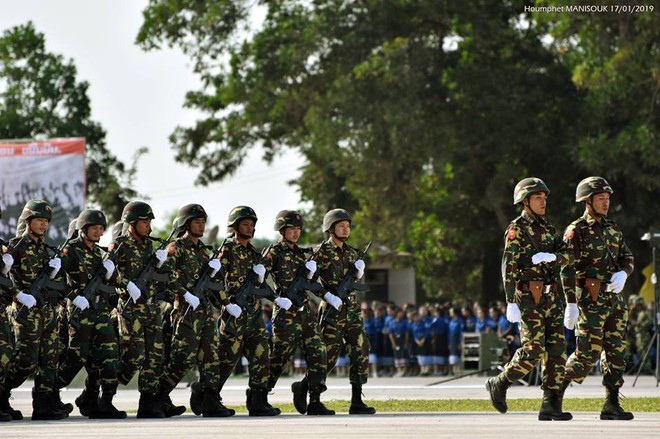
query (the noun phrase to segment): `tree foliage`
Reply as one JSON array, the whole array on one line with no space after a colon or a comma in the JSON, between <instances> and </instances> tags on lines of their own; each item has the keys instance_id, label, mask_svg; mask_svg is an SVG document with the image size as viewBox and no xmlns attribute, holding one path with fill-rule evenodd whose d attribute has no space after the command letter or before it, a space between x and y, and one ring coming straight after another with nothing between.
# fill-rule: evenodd
<instances>
[{"instance_id":1,"label":"tree foliage","mask_svg":"<svg viewBox=\"0 0 660 439\"><path fill-rule=\"evenodd\" d=\"M287 1L256 2L238 1L150 0L137 41L145 50L165 44L178 46L192 58L204 87L187 95L186 105L207 115L192 127L178 127L170 138L179 161L200 166L199 182L203 184L229 176L241 165L249 149L260 144L268 161L284 148L298 148L307 161L297 182L304 201L314 202L306 220L316 225L326 210L342 206L355 214L357 242L371 239L393 250L410 252L425 295L479 296L485 301L500 297L499 263L504 228L517 213L512 204L512 190L519 178L541 176L552 189L550 217L560 229L579 213L571 197L580 178L593 173L617 178L635 169L635 181L644 182L646 192L657 184L657 141L653 149L651 122L644 129L627 132L607 125L615 104L606 109L595 104L611 95L596 97L575 78L580 62L546 41L548 33L562 31L569 42L571 26L540 20L523 9L532 2L495 0ZM615 147L588 133L601 133L604 128L624 136ZM654 155L655 164L637 166L638 154ZM647 135L645 146L631 146L625 140ZM265 12L264 23L254 24L255 10ZM585 114L604 113L583 125ZM651 62L639 58L636 62L641 71ZM617 93L631 106L620 83ZM588 148L589 143L600 143L595 153Z\"/></svg>"},{"instance_id":2,"label":"tree foliage","mask_svg":"<svg viewBox=\"0 0 660 439\"><path fill-rule=\"evenodd\" d=\"M49 137L84 137L86 141L86 171L87 193L91 202L99 206L112 218L119 218L123 207L136 193L129 187L134 171L126 168L107 148L105 142L106 133L100 125L91 119L90 101L87 92L89 83L76 80L77 71L72 61L66 61L63 56L47 52L45 45L45 36L37 31L31 22L5 31L0 38L0 138L12 139L31 138L42 133Z\"/></svg>"}]
</instances>

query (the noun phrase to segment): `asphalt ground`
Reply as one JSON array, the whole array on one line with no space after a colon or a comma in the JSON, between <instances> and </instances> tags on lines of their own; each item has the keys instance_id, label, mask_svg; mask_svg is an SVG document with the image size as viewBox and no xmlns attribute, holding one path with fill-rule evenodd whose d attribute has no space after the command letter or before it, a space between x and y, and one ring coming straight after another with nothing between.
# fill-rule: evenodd
<instances>
[{"instance_id":1,"label":"asphalt ground","mask_svg":"<svg viewBox=\"0 0 660 439\"><path fill-rule=\"evenodd\" d=\"M0 423L0 433L3 438L199 438L243 438L247 439L284 438L379 438L435 438L439 437L484 438L526 438L567 436L594 439L598 437L627 438L660 438L660 406L656 412L636 413L633 421L600 421L596 412L573 412L574 420L566 422L540 422L534 412L511 412L503 415L496 412L380 413L373 416L355 416L342 413L328 417L310 417L297 414L285 414L272 418L251 418L242 412L231 418L209 419L194 416L189 411L179 417L161 420L139 420L135 418L138 396L137 390L120 389L115 399L118 408L132 412L126 420L90 420L81 416L76 408L68 419L60 421L29 421L31 410L30 382L13 392L12 406L23 411L26 420ZM436 384L442 377L412 378L374 378L363 388L367 400L407 399L489 399L483 384L484 377L469 377ZM660 397L660 390L653 376L644 376L632 387L633 377L629 377L621 392L625 397ZM244 404L247 378L236 377L229 380L222 394L225 405L235 408ZM598 376L591 376L580 386L575 385L567 390L566 398L601 398L605 393ZM323 400L350 399L350 388L347 378L329 378L327 392L323 394ZM282 378L269 399L270 403L291 402L290 384L294 379ZM508 398L540 398L542 393L540 387L519 385L510 388ZM172 392L173 403L188 405L189 389L182 385ZM82 389L62 389L62 400L72 402Z\"/></svg>"}]
</instances>

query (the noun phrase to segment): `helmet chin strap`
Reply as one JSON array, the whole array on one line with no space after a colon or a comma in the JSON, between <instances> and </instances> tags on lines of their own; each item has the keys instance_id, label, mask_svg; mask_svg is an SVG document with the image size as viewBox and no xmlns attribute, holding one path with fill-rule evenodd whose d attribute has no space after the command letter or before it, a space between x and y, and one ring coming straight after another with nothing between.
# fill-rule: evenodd
<instances>
[{"instance_id":1,"label":"helmet chin strap","mask_svg":"<svg viewBox=\"0 0 660 439\"><path fill-rule=\"evenodd\" d=\"M586 205L590 207L588 210L592 216L593 216L598 220L603 219L607 217L607 214L601 214L597 212L592 202L592 195L585 201Z\"/></svg>"},{"instance_id":2,"label":"helmet chin strap","mask_svg":"<svg viewBox=\"0 0 660 439\"><path fill-rule=\"evenodd\" d=\"M529 198L525 198L527 199L523 200L523 205L524 207L533 218L538 221L538 220L542 218L542 216L535 212L531 206L530 201L529 203ZM527 201L527 204L525 204L525 201Z\"/></svg>"}]
</instances>

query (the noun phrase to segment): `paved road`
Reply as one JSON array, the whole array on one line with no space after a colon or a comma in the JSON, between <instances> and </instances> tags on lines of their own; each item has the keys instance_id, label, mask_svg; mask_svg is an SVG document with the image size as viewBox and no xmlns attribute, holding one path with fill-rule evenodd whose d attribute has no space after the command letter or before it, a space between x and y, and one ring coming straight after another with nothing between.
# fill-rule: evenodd
<instances>
[{"instance_id":1,"label":"paved road","mask_svg":"<svg viewBox=\"0 0 660 439\"><path fill-rule=\"evenodd\" d=\"M660 406L655 413L637 413L634 421L600 421L594 412L574 413L575 419L569 422L538 422L534 413L510 413L503 415L496 413L391 413L372 416L350 416L346 414L320 418L289 414L273 418L250 418L244 413L228 419L203 419L187 413L181 417L164 420L137 420L132 414L127 420L119 421L89 420L80 416L76 410L68 420L51 422L33 421L12 422L0 424L1 437L10 438L146 438L220 438L262 439L267 438L334 438L338 439L365 438L431 438L444 437L523 438L573 436L589 437L644 438L657 438L660 434ZM434 385L441 378L386 378L372 379L364 389L367 399L377 400L396 399L488 399L483 386L483 378L471 377ZM628 397L660 397L660 391L653 377L641 377L635 387L630 386L633 380L629 379L621 392ZM222 395L227 406L238 406L244 404L246 378L233 378L228 383ZM567 397L603 397L599 377L589 377L583 386L574 386L568 390ZM331 378L329 382L329 390L324 396L325 400L349 398L350 388L345 378ZM24 411L27 415L31 414L29 383L14 392L13 406ZM120 409L135 410L137 403L137 391L121 389L116 399ZM269 399L273 402L291 402L290 379L282 379ZM540 398L541 392L538 387L514 386L509 392L510 398ZM182 387L174 391L172 396L175 403L187 404L189 389ZM72 401L80 393L80 389L67 389L62 392L63 401Z\"/></svg>"}]
</instances>

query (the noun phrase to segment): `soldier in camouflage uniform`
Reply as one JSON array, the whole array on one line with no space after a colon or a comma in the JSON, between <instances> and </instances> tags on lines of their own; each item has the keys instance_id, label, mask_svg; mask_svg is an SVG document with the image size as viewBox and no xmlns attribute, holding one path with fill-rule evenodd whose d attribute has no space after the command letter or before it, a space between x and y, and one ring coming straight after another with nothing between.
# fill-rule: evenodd
<instances>
[{"instance_id":1,"label":"soldier in camouflage uniform","mask_svg":"<svg viewBox=\"0 0 660 439\"><path fill-rule=\"evenodd\" d=\"M219 347L220 373L220 390L231 374L238 360L244 355L248 359L249 383L246 405L250 416L274 416L279 414L280 410L273 407L267 401L269 370L269 337L262 316L262 308L260 298L253 297L249 298L249 305L244 309L232 302L235 294L248 277L257 278L255 282L258 286L264 283L266 272L261 256L250 243L254 233L257 216L252 208L245 206L238 206L230 212L227 226L233 229L234 237L226 243L222 250L220 260L225 270L225 286L227 291L222 298L225 306L221 317Z\"/></svg>"},{"instance_id":2,"label":"soldier in camouflage uniform","mask_svg":"<svg viewBox=\"0 0 660 439\"><path fill-rule=\"evenodd\" d=\"M561 278L568 305L565 316L565 324L570 330L577 324L577 348L567 361L563 390L572 381L582 383L600 356L603 381L607 396L600 415L601 419L629 420L634 418L632 413L623 411L619 403L619 389L624 383L626 331L628 312L625 297L621 294L627 278L634 269L634 257L626 244L621 229L607 217L612 189L606 180L600 177L588 177L578 184L576 192L576 202L585 202L586 212L566 228L564 238L570 257L569 263L562 268Z\"/></svg>"},{"instance_id":3,"label":"soldier in camouflage uniform","mask_svg":"<svg viewBox=\"0 0 660 439\"><path fill-rule=\"evenodd\" d=\"M305 407L295 400L296 409L302 414L315 415L335 415L334 411L328 409L320 402L320 394L327 389L325 385L327 356L326 349L317 324L315 312L306 299L300 309L291 309L291 301L286 297L281 297L275 300L277 307L273 314L273 347L270 357L270 368L269 389L273 389L286 364L290 362L296 348L299 344L304 352L307 369L304 381L309 389L310 401L309 406ZM291 285L300 270L304 270L305 277L311 281L316 271L316 261L307 259L312 249L303 249L297 246L303 226L303 218L297 211L283 210L277 214L274 229L281 234L280 241L271 248L266 267L277 287L277 291L281 294ZM295 395L302 383L293 383L292 390ZM300 399L306 403L306 394Z\"/></svg>"},{"instance_id":4,"label":"soldier in camouflage uniform","mask_svg":"<svg viewBox=\"0 0 660 439\"><path fill-rule=\"evenodd\" d=\"M12 360L13 352L13 342L12 327L6 307L13 302L13 283L9 276L9 272L14 261L4 242L2 242L0 265L0 389L2 389L4 384L6 370ZM8 411L3 411L3 407L0 406L0 422L12 421L12 415ZM2 211L0 207L0 219L2 215Z\"/></svg>"},{"instance_id":5,"label":"soldier in camouflage uniform","mask_svg":"<svg viewBox=\"0 0 660 439\"><path fill-rule=\"evenodd\" d=\"M218 259L210 259L200 238L203 236L207 218L204 208L198 204L189 204L180 209L176 222L183 235L168 245L168 267L173 268L168 290L174 293L174 306L171 316L173 331L169 359L164 366L159 385L165 414L169 417L181 414L185 411L185 407L177 407L172 404L169 394L197 362L201 378L200 383L194 383L196 390L203 394L200 406L192 408L204 417L230 417L236 412L223 406L219 400L220 371L217 347L218 337L210 298L201 300L191 293L206 270L211 270L208 275L213 279L220 271L221 265ZM219 294L207 290L204 294ZM219 303L219 297L216 297L214 303Z\"/></svg>"},{"instance_id":6,"label":"soldier in camouflage uniform","mask_svg":"<svg viewBox=\"0 0 660 439\"><path fill-rule=\"evenodd\" d=\"M22 419L22 414L9 406L8 400L11 390L20 386L29 376L34 374L33 403L32 420L57 420L67 418L72 406L62 404L55 390L55 380L58 357L58 325L57 310L60 294L51 287L64 284L59 274L61 266L59 255L50 258L44 239L52 214L51 206L44 200L30 200L26 204L19 219L19 224L24 223L24 233L10 240L14 262L10 273L16 292L12 313L15 342L14 358L7 371L1 394L0 410L11 414L13 419ZM52 282L42 291L44 303L29 293L29 288L43 269Z\"/></svg>"},{"instance_id":7,"label":"soldier in camouflage uniform","mask_svg":"<svg viewBox=\"0 0 660 439\"><path fill-rule=\"evenodd\" d=\"M167 252L159 249L154 253L151 241L148 237L151 232L151 220L155 219L151 208L146 202L132 201L123 208L122 221L128 225L126 233L115 239L109 247L110 251L121 244L115 259L118 275L117 284L120 290L120 300L117 308L119 339L119 366L116 380L123 385L128 384L135 373L139 371L138 386L140 394L137 418L165 418L159 395L159 379L162 370L163 352L163 315L160 302L155 293L155 286L153 280L147 287L147 291L142 291L133 281L137 279L145 266L149 263L152 256L156 258L160 270L167 258Z\"/></svg>"},{"instance_id":8,"label":"soldier in camouflage uniform","mask_svg":"<svg viewBox=\"0 0 660 439\"><path fill-rule=\"evenodd\" d=\"M68 319L70 337L65 359L59 366L56 384L58 388L67 387L84 366L88 373L84 391L75 401L82 415L92 418L122 419L126 417L126 412L117 410L112 402L117 386L118 351L116 334L111 317L112 308L110 304L113 299L109 294L99 290L95 292L95 299L91 305L84 293L86 286L97 273L102 273L102 282L111 282L115 269L113 261L104 257L104 251L97 245L107 226L105 214L99 210L85 209L79 216L76 222L76 229L80 232L68 245L63 265L68 282L67 297L71 302ZM98 378L103 393L100 398L96 380L90 380L89 376Z\"/></svg>"},{"instance_id":9,"label":"soldier in camouflage uniform","mask_svg":"<svg viewBox=\"0 0 660 439\"><path fill-rule=\"evenodd\" d=\"M370 344L363 325L360 305L356 300L354 292L350 294L350 306L341 306L342 302L340 298L327 291L318 313L323 317L330 305L339 310L339 315L336 321L331 323L322 318L320 328L327 351L327 374L333 369L337 360L342 342L346 347L350 361L349 378L352 388L352 396L348 414L375 414L375 409L362 402L362 386L368 381L368 360ZM365 267L364 260L358 259L359 251L345 243L349 238L353 220L345 209L334 209L327 212L324 217L322 229L328 239L321 245L316 254L318 273L324 286L331 289L337 287L351 266L355 266L357 280L363 277ZM303 390L307 389L307 382L303 380ZM294 398L299 398L294 391Z\"/></svg>"},{"instance_id":10,"label":"soldier in camouflage uniform","mask_svg":"<svg viewBox=\"0 0 660 439\"><path fill-rule=\"evenodd\" d=\"M486 383L494 407L503 414L507 412L506 391L509 386L533 370L538 362L544 361L542 387L544 394L538 418L542 420L571 420L573 415L562 411L559 395L563 378L566 359L566 343L563 324L564 300L557 291L559 269L567 257L561 253L565 246L556 230L545 217L547 198L550 192L546 184L538 178L525 178L516 185L513 197L514 205L522 205L522 214L511 222L504 235L504 251L502 261L502 275L507 304L507 320L521 325L522 345L498 376L489 379Z\"/></svg>"}]
</instances>

